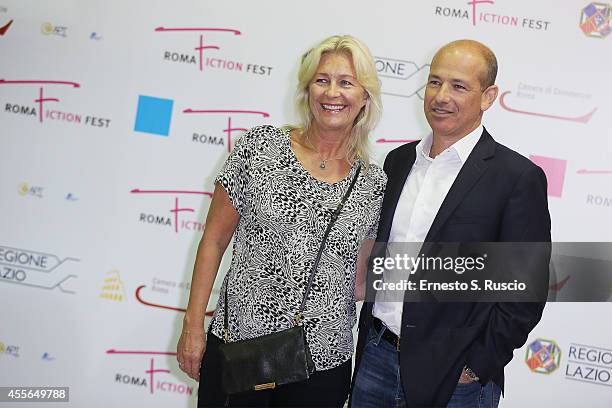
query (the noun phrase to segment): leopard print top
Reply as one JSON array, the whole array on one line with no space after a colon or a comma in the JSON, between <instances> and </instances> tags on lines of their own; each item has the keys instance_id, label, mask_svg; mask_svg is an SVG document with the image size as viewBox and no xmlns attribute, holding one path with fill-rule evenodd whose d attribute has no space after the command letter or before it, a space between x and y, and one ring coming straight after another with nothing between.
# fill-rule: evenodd
<instances>
[{"instance_id":1,"label":"leopard print top","mask_svg":"<svg viewBox=\"0 0 612 408\"><path fill-rule=\"evenodd\" d=\"M298 310L312 266L331 215L349 186L357 167L356 162L345 179L331 184L314 179L297 159L292 149L288 130L267 125L255 127L246 133L236 144L216 179L227 192L232 204L241 216L234 237L232 262L221 288L222 295L229 281L228 301L229 325L232 341L253 338L291 327L294 314ZM354 291L357 254L363 239L375 239L387 177L379 166L371 164L367 170L363 167L353 191L329 235L306 305L303 322L309 347L317 370L332 369L352 358L353 348L352 328L356 321ZM220 296L211 325L212 333L222 338L224 314L224 297Z\"/></svg>"}]
</instances>

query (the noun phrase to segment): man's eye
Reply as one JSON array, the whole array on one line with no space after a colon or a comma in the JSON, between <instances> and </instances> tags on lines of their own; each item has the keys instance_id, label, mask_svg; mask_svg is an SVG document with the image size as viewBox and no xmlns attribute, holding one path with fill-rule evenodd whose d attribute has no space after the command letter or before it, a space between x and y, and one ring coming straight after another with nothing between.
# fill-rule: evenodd
<instances>
[{"instance_id":1,"label":"man's eye","mask_svg":"<svg viewBox=\"0 0 612 408\"><path fill-rule=\"evenodd\" d=\"M436 86L440 85L439 84L439 81L435 80L430 80L429 83L429 85Z\"/></svg>"},{"instance_id":2,"label":"man's eye","mask_svg":"<svg viewBox=\"0 0 612 408\"><path fill-rule=\"evenodd\" d=\"M463 85L457 84L454 85L455 89L463 90L467 90L466 89Z\"/></svg>"}]
</instances>

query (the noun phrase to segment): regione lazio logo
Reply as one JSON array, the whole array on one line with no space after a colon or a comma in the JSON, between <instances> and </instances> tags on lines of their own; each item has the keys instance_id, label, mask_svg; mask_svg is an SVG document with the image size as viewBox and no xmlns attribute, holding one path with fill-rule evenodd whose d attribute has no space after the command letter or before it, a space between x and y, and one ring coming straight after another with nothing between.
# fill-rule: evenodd
<instances>
[{"instance_id":1,"label":"regione lazio logo","mask_svg":"<svg viewBox=\"0 0 612 408\"><path fill-rule=\"evenodd\" d=\"M543 339L537 339L528 345L525 361L532 372L543 374L550 374L560 367L561 351L555 341Z\"/></svg>"},{"instance_id":2,"label":"regione lazio logo","mask_svg":"<svg viewBox=\"0 0 612 408\"><path fill-rule=\"evenodd\" d=\"M170 99L166 99L149 96L139 95L138 99L138 103L134 130L138 132L153 134L161 136L168 136L169 132L173 105L174 101Z\"/></svg>"},{"instance_id":3,"label":"regione lazio logo","mask_svg":"<svg viewBox=\"0 0 612 408\"><path fill-rule=\"evenodd\" d=\"M584 34L590 37L601 38L608 36L612 30L612 6L608 4L602 3L592 2L581 10L580 23L580 27Z\"/></svg>"}]
</instances>

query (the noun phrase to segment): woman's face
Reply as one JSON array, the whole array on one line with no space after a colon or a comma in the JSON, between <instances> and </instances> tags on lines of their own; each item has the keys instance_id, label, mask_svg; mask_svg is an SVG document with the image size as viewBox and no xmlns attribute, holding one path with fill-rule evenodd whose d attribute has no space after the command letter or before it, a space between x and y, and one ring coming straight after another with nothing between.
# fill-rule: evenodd
<instances>
[{"instance_id":1,"label":"woman's face","mask_svg":"<svg viewBox=\"0 0 612 408\"><path fill-rule=\"evenodd\" d=\"M310 108L314 118L313 125L321 131L334 131L350 133L355 119L367 102L367 93L357 80L351 56L344 53L324 53L321 58L319 65L309 87L309 100Z\"/></svg>"}]
</instances>

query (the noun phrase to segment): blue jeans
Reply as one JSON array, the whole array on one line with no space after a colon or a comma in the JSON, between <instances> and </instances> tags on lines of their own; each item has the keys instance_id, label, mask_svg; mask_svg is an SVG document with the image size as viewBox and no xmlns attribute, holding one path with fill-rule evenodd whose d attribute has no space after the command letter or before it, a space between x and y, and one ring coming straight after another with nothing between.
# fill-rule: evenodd
<instances>
[{"instance_id":1,"label":"blue jeans","mask_svg":"<svg viewBox=\"0 0 612 408\"><path fill-rule=\"evenodd\" d=\"M378 408L382 407L397 408L406 407L405 397L400 375L399 354L394 346L382 338L383 331L377 332L373 326L369 331L366 344L363 351L357 372L351 398L351 404L353 408ZM497 408L502 390L494 383L490 382L484 386L477 382L466 384L457 384L447 408Z\"/></svg>"},{"instance_id":2,"label":"blue jeans","mask_svg":"<svg viewBox=\"0 0 612 408\"><path fill-rule=\"evenodd\" d=\"M479 382L474 382L467 384L458 383L446 408L497 408L500 400L501 390L499 386L490 380L486 385L482 386Z\"/></svg>"}]
</instances>

